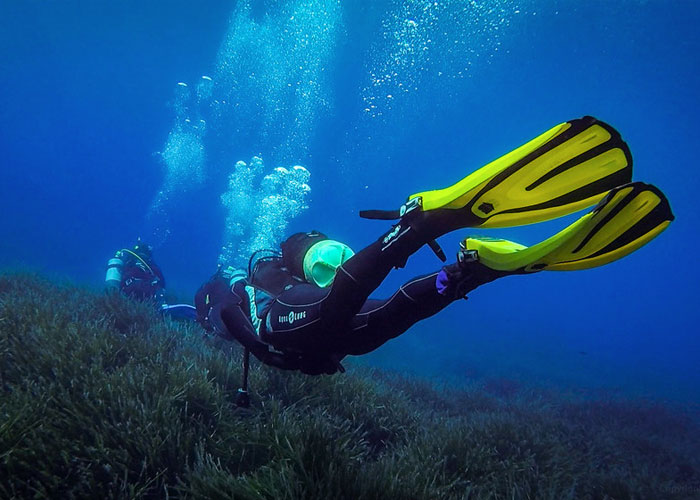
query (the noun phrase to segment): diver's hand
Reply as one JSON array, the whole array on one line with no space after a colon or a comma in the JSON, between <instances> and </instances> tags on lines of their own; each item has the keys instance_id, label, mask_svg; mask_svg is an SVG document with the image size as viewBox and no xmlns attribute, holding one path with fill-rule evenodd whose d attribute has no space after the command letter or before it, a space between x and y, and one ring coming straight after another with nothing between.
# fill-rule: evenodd
<instances>
[{"instance_id":1,"label":"diver's hand","mask_svg":"<svg viewBox=\"0 0 700 500\"><path fill-rule=\"evenodd\" d=\"M340 372L342 373L346 371L336 355L314 356L302 356L300 359L300 365L299 370L303 373L309 375L317 375L326 374L331 375Z\"/></svg>"},{"instance_id":2,"label":"diver's hand","mask_svg":"<svg viewBox=\"0 0 700 500\"><path fill-rule=\"evenodd\" d=\"M342 373L346 371L340 362L341 357L334 354L317 355L282 353L271 351L266 348L264 352L261 350L255 350L251 351L262 363L284 370L298 370L307 375L317 375L326 374L331 375L340 372Z\"/></svg>"},{"instance_id":3,"label":"diver's hand","mask_svg":"<svg viewBox=\"0 0 700 500\"><path fill-rule=\"evenodd\" d=\"M300 367L300 361L298 356L291 356L283 353L279 353L267 350L264 354L256 355L263 363L273 367L285 370L298 370Z\"/></svg>"}]
</instances>

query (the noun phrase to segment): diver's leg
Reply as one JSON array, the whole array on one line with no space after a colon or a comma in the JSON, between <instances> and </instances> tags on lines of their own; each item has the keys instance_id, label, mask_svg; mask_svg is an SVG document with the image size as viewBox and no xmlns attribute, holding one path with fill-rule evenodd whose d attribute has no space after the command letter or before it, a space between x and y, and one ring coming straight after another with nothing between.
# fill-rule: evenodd
<instances>
[{"instance_id":1,"label":"diver's leg","mask_svg":"<svg viewBox=\"0 0 700 500\"><path fill-rule=\"evenodd\" d=\"M297 349L302 350L317 349L321 341L329 335L350 329L352 320L366 302L370 294L377 288L393 267L402 266L410 254L416 251L424 243L412 228L399 223L373 243L361 250L338 268L331 289L323 289L311 284L298 284L280 294L273 303L266 315L265 332L261 334L263 340L280 349Z\"/></svg>"},{"instance_id":2,"label":"diver's leg","mask_svg":"<svg viewBox=\"0 0 700 500\"><path fill-rule=\"evenodd\" d=\"M440 271L413 279L402 286L388 299L384 300L369 299L364 304L359 313L352 318L350 330L338 331L329 338L331 351L345 355L359 355L371 352L389 340L402 334L418 321L434 315L459 298L464 298L467 293L484 284L504 275L475 262L457 263L446 266Z\"/></svg>"},{"instance_id":3,"label":"diver's leg","mask_svg":"<svg viewBox=\"0 0 700 500\"><path fill-rule=\"evenodd\" d=\"M393 267L402 265L410 254L416 251L422 244L409 228L400 241L394 234L390 240L396 245L387 244L386 235L356 254L337 269L336 276L330 290L306 283L300 283L281 293L273 302L266 314L264 327L261 331L261 339L279 349L304 351L318 349L321 342L330 335L350 329L353 317L358 313L370 294L381 282Z\"/></svg>"},{"instance_id":4,"label":"diver's leg","mask_svg":"<svg viewBox=\"0 0 700 500\"><path fill-rule=\"evenodd\" d=\"M396 337L404 332L417 322L435 314L454 301L453 297L438 294L435 283L438 272L429 275L415 278L402 286L389 298L385 300L369 299L364 305L361 310L352 320L352 328L348 331L332 336L331 342L333 351L348 355L360 355L373 351L392 338Z\"/></svg>"},{"instance_id":5,"label":"diver's leg","mask_svg":"<svg viewBox=\"0 0 700 500\"><path fill-rule=\"evenodd\" d=\"M326 332L347 331L355 315L359 312L373 291L380 285L392 268L403 266L410 255L436 236L430 225L430 214L417 212L413 214L408 214L376 241L363 249L337 268L336 275L330 290L322 289L310 284L299 284L284 292L276 299L267 315L267 331L279 342L285 341L281 335L285 331L291 345L298 345L298 339L304 338L304 344L314 343L311 339L322 338ZM274 346L278 342L270 341Z\"/></svg>"},{"instance_id":6,"label":"diver's leg","mask_svg":"<svg viewBox=\"0 0 700 500\"><path fill-rule=\"evenodd\" d=\"M325 321L329 325L340 323L345 324L358 312L369 296L381 283L393 268L403 267L409 257L424 245L458 226L457 221L453 227L444 223L444 215L412 210L404 214L400 221L373 243L363 249L337 268L335 278L328 296L321 305L321 321Z\"/></svg>"},{"instance_id":7,"label":"diver's leg","mask_svg":"<svg viewBox=\"0 0 700 500\"><path fill-rule=\"evenodd\" d=\"M369 296L381 283L393 267L403 267L408 257L427 242L412 226L402 221L374 242L357 253L347 261L337 268L335 277L329 293L321 305L321 311L322 319L329 327L338 324L348 324L354 315L358 313Z\"/></svg>"}]
</instances>

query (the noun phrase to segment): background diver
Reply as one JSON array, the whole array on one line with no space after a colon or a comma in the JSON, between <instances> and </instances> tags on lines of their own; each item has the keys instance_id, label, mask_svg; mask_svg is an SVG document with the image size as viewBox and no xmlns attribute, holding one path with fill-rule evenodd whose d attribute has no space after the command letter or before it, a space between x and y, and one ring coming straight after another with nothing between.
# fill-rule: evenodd
<instances>
[{"instance_id":1,"label":"background diver","mask_svg":"<svg viewBox=\"0 0 700 500\"><path fill-rule=\"evenodd\" d=\"M165 279L161 270L152 258L152 246L143 243L139 237L136 243L132 249L124 248L116 252L114 257L108 261L105 279L105 284L107 291L118 291L128 297L138 300L152 300L159 304L164 304L165 288Z\"/></svg>"},{"instance_id":2,"label":"background diver","mask_svg":"<svg viewBox=\"0 0 700 500\"><path fill-rule=\"evenodd\" d=\"M168 305L165 296L165 278L160 268L155 262L152 255L152 247L138 239L136 243L132 249L124 248L116 252L114 257L108 261L105 279L105 286L108 293L119 292L132 299L143 301L152 301L159 310L177 319L194 319L195 313L193 306L185 304Z\"/></svg>"},{"instance_id":3,"label":"background diver","mask_svg":"<svg viewBox=\"0 0 700 500\"><path fill-rule=\"evenodd\" d=\"M227 339L239 342L245 349L244 390L246 382L249 352L266 364L288 370L298 370L311 375L344 371L340 362L345 356L367 354L481 285L505 276L549 270L577 270L600 266L625 256L657 236L674 218L664 194L654 186L632 181L632 156L616 129L589 116L560 124L508 154L479 169L449 188L413 194L398 211L361 211L361 217L377 219L400 219L388 231L356 254L344 244L328 238L318 231L294 234L281 244L281 251L270 251L264 256L252 255L248 271L220 270L198 290L195 299L198 320L209 330ZM408 281L386 300L369 298L392 269L404 266L409 256L427 243L444 262L444 254L434 239L451 231L467 227L489 228L514 226L549 220L595 205L594 209L560 232L530 248L510 241L471 236L461 241L457 261L434 272Z\"/></svg>"}]
</instances>

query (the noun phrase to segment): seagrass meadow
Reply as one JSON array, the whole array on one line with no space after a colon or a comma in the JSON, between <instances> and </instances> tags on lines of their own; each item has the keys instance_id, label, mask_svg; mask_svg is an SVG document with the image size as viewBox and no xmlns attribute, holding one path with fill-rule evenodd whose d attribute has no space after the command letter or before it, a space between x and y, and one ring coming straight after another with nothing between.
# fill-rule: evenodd
<instances>
[{"instance_id":1,"label":"seagrass meadow","mask_svg":"<svg viewBox=\"0 0 700 500\"><path fill-rule=\"evenodd\" d=\"M587 399L503 385L502 390L477 382L459 390L356 366L343 375L311 377L268 369L254 362L251 377L251 409L238 409L233 402L241 374L240 351L204 337L199 327L165 321L148 306L25 273L0 275L0 498L207 498L272 499L685 499L700 498L700 430L695 419L659 405L617 400Z\"/></svg>"}]
</instances>

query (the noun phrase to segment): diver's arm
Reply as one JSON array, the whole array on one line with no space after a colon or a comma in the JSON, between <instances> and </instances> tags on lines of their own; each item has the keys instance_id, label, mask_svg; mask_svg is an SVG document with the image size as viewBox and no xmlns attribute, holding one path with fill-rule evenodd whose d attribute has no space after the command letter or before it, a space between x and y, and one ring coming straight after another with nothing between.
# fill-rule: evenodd
<instances>
[{"instance_id":1,"label":"diver's arm","mask_svg":"<svg viewBox=\"0 0 700 500\"><path fill-rule=\"evenodd\" d=\"M271 366L286 370L295 370L299 368L299 360L295 357L271 351L268 345L259 340L252 324L247 316L237 304L231 304L224 307L221 312L221 318L224 324L224 333L219 332L219 328L216 329L222 337L235 340L249 350L258 359L262 362Z\"/></svg>"},{"instance_id":2,"label":"diver's arm","mask_svg":"<svg viewBox=\"0 0 700 500\"><path fill-rule=\"evenodd\" d=\"M286 354L273 352L268 350L268 352L264 355L264 359L256 355L259 360L265 364L284 370L296 370L300 369L300 361L298 357L293 357Z\"/></svg>"},{"instance_id":3,"label":"diver's arm","mask_svg":"<svg viewBox=\"0 0 700 500\"><path fill-rule=\"evenodd\" d=\"M249 318L237 304L230 304L221 310L221 317L227 333L246 348L259 360L263 363L284 370L300 370L304 373L310 375L331 374L345 371L339 360L333 355L310 356L301 356L271 351L268 345L260 341Z\"/></svg>"}]
</instances>

